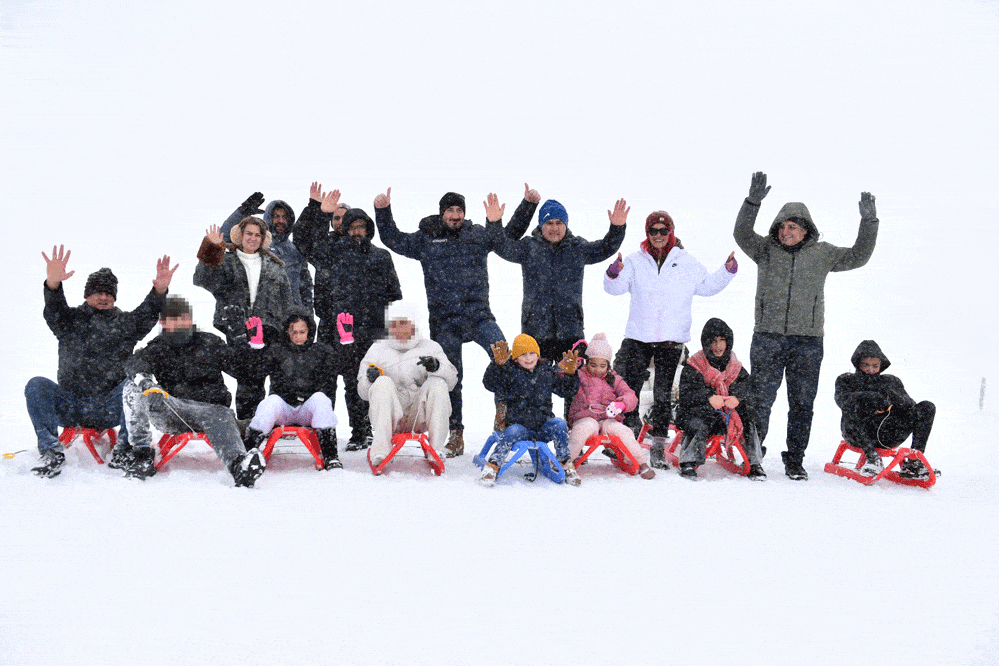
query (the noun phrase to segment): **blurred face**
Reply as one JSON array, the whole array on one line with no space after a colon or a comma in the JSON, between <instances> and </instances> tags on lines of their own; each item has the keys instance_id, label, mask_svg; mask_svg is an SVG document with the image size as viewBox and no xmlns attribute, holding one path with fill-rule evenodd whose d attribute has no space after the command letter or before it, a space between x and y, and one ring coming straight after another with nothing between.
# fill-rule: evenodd
<instances>
[{"instance_id":1,"label":"blurred face","mask_svg":"<svg viewBox=\"0 0 999 666\"><path fill-rule=\"evenodd\" d=\"M565 237L566 231L566 226L560 219L548 219L542 226L542 235L547 241L554 244L559 242Z\"/></svg>"},{"instance_id":2,"label":"blurred face","mask_svg":"<svg viewBox=\"0 0 999 666\"><path fill-rule=\"evenodd\" d=\"M289 326L288 331L289 337L292 343L296 345L304 345L308 339L309 332L307 323L301 320L296 320Z\"/></svg>"},{"instance_id":3,"label":"blurred face","mask_svg":"<svg viewBox=\"0 0 999 666\"><path fill-rule=\"evenodd\" d=\"M165 331L170 332L181 332L190 329L193 325L193 320L190 314L185 313L178 317L171 317L163 319L160 319L161 328Z\"/></svg>"},{"instance_id":4,"label":"blurred face","mask_svg":"<svg viewBox=\"0 0 999 666\"><path fill-rule=\"evenodd\" d=\"M408 341L413 336L414 328L413 323L405 319L396 319L389 322L389 334L395 339L402 342Z\"/></svg>"},{"instance_id":5,"label":"blurred face","mask_svg":"<svg viewBox=\"0 0 999 666\"><path fill-rule=\"evenodd\" d=\"M347 232L350 237L366 237L367 233L366 224L364 220L359 219L352 222Z\"/></svg>"},{"instance_id":6,"label":"blurred face","mask_svg":"<svg viewBox=\"0 0 999 666\"><path fill-rule=\"evenodd\" d=\"M462 226L464 219L464 210L459 206L455 205L446 209L442 215L444 223L451 229L456 229Z\"/></svg>"},{"instance_id":7,"label":"blurred face","mask_svg":"<svg viewBox=\"0 0 999 666\"><path fill-rule=\"evenodd\" d=\"M650 227L648 234L649 241L652 246L657 249L663 249L668 245L669 227L664 224L658 223Z\"/></svg>"},{"instance_id":8,"label":"blurred face","mask_svg":"<svg viewBox=\"0 0 999 666\"><path fill-rule=\"evenodd\" d=\"M347 209L343 207L339 207L333 212L332 225L334 230L339 231L342 225L343 217L347 210Z\"/></svg>"},{"instance_id":9,"label":"blurred face","mask_svg":"<svg viewBox=\"0 0 999 666\"><path fill-rule=\"evenodd\" d=\"M778 232L778 238L782 244L789 247L797 245L804 239L806 232L805 228L800 225L796 222L792 220L787 220L782 223Z\"/></svg>"},{"instance_id":10,"label":"blurred face","mask_svg":"<svg viewBox=\"0 0 999 666\"><path fill-rule=\"evenodd\" d=\"M263 232L257 224L247 224L242 235L242 250L247 253L251 254L257 252L261 247L263 240Z\"/></svg>"},{"instance_id":11,"label":"blurred face","mask_svg":"<svg viewBox=\"0 0 999 666\"><path fill-rule=\"evenodd\" d=\"M277 233L283 233L287 230L290 223L290 219L285 209L281 207L275 207L271 213L271 222L274 228Z\"/></svg>"},{"instance_id":12,"label":"blurred face","mask_svg":"<svg viewBox=\"0 0 999 666\"><path fill-rule=\"evenodd\" d=\"M586 367L590 375L597 378L602 378L606 376L609 370L609 362L605 359L589 358L586 363Z\"/></svg>"},{"instance_id":13,"label":"blurred face","mask_svg":"<svg viewBox=\"0 0 999 666\"><path fill-rule=\"evenodd\" d=\"M881 362L880 358L874 357L867 357L861 359L859 364L861 372L868 375L875 375L879 373L881 369Z\"/></svg>"},{"instance_id":14,"label":"blurred face","mask_svg":"<svg viewBox=\"0 0 999 666\"><path fill-rule=\"evenodd\" d=\"M517 357L516 362L522 367L530 371L533 371L537 364L539 358L537 353L530 351L532 352L527 352Z\"/></svg>"},{"instance_id":15,"label":"blurred face","mask_svg":"<svg viewBox=\"0 0 999 666\"><path fill-rule=\"evenodd\" d=\"M727 347L727 343L725 337L718 336L711 342L710 349L713 355L717 358L719 358L724 355Z\"/></svg>"},{"instance_id":16,"label":"blurred face","mask_svg":"<svg viewBox=\"0 0 999 666\"><path fill-rule=\"evenodd\" d=\"M85 298L85 302L92 307L99 310L108 310L114 307L115 301L115 297L109 294L102 292L97 292Z\"/></svg>"}]
</instances>

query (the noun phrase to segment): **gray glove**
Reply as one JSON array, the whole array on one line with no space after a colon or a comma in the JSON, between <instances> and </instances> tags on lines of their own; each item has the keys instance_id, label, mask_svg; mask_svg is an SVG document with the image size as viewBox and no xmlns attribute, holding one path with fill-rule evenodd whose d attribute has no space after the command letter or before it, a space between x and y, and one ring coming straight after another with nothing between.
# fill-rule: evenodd
<instances>
[{"instance_id":1,"label":"gray glove","mask_svg":"<svg viewBox=\"0 0 999 666\"><path fill-rule=\"evenodd\" d=\"M862 192L860 201L859 202L859 209L862 220L873 220L877 219L875 200L875 196L868 192Z\"/></svg>"},{"instance_id":2,"label":"gray glove","mask_svg":"<svg viewBox=\"0 0 999 666\"><path fill-rule=\"evenodd\" d=\"M366 376L369 382L373 384L382 374L381 370L377 367L373 365L369 365L366 372Z\"/></svg>"},{"instance_id":3,"label":"gray glove","mask_svg":"<svg viewBox=\"0 0 999 666\"><path fill-rule=\"evenodd\" d=\"M757 172L753 174L748 197L747 198L751 203L758 206L769 192L770 188L767 184L767 177L765 173L761 172Z\"/></svg>"}]
</instances>

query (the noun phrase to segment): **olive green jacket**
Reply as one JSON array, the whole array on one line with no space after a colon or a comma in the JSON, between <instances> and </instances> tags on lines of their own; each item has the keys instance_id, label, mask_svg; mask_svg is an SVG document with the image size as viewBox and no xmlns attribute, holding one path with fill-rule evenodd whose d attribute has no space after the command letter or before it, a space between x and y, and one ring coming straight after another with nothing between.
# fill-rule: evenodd
<instances>
[{"instance_id":1,"label":"olive green jacket","mask_svg":"<svg viewBox=\"0 0 999 666\"><path fill-rule=\"evenodd\" d=\"M819 232L804 204L795 202L785 204L775 218L766 237L755 233L754 226L760 207L746 200L743 204L736 219L734 237L738 245L758 266L758 278L755 302L755 332L819 337L823 335L824 317L824 283L829 272L855 269L867 263L875 247L879 223L878 219L862 219L856 241L851 248L839 247L819 240ZM787 251L777 238L777 232L781 223L790 218L802 218L808 233L803 245L795 251Z\"/></svg>"}]
</instances>

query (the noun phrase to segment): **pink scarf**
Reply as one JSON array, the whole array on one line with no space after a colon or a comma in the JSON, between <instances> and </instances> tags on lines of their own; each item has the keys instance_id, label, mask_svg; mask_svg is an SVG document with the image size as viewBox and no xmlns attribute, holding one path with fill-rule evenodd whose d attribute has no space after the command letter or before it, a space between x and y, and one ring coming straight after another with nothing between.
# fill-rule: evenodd
<instances>
[{"instance_id":1,"label":"pink scarf","mask_svg":"<svg viewBox=\"0 0 999 666\"><path fill-rule=\"evenodd\" d=\"M711 366L703 350L688 358L687 363L701 374L706 384L715 390L716 394L724 397L729 396L729 388L738 376L743 366L734 353L731 353L729 362L723 373ZM729 416L727 436L730 441L744 443L744 430L741 418L735 410L726 407L722 411Z\"/></svg>"}]
</instances>

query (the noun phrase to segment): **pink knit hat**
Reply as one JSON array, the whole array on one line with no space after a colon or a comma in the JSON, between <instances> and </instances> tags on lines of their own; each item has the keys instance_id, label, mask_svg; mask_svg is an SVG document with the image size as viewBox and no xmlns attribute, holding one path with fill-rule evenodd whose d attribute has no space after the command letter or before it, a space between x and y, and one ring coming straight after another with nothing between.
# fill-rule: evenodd
<instances>
[{"instance_id":1,"label":"pink knit hat","mask_svg":"<svg viewBox=\"0 0 999 666\"><path fill-rule=\"evenodd\" d=\"M588 344L586 353L589 358L597 358L606 360L609 362L612 360L613 352L609 343L604 333L597 333Z\"/></svg>"}]
</instances>

